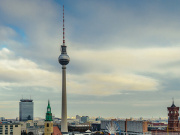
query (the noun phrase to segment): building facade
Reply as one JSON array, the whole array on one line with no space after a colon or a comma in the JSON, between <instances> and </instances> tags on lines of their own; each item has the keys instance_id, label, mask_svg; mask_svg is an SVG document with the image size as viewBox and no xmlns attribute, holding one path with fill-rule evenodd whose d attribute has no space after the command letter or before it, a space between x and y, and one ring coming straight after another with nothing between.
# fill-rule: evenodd
<instances>
[{"instance_id":1,"label":"building facade","mask_svg":"<svg viewBox=\"0 0 180 135\"><path fill-rule=\"evenodd\" d=\"M162 135L180 135L180 123L178 118L179 116L179 107L176 107L174 103L174 101L173 99L172 105L169 107L167 107L168 113L168 124L167 128L163 130L159 129L155 130L151 130L152 134L153 135L159 134Z\"/></svg>"},{"instance_id":2,"label":"building facade","mask_svg":"<svg viewBox=\"0 0 180 135\"><path fill-rule=\"evenodd\" d=\"M76 119L79 120L80 123L81 117L82 116L77 115L76 114Z\"/></svg>"},{"instance_id":3,"label":"building facade","mask_svg":"<svg viewBox=\"0 0 180 135\"><path fill-rule=\"evenodd\" d=\"M148 132L148 122L146 121L133 121L129 119L123 120L119 120L114 119L110 120L102 120L101 123L101 130L107 130L108 125L114 125L118 128L117 129L121 131L121 133L127 133L128 135L131 134L144 134Z\"/></svg>"},{"instance_id":4,"label":"building facade","mask_svg":"<svg viewBox=\"0 0 180 135\"><path fill-rule=\"evenodd\" d=\"M0 124L0 135L21 135L21 125L19 124Z\"/></svg>"},{"instance_id":5,"label":"building facade","mask_svg":"<svg viewBox=\"0 0 180 135\"><path fill-rule=\"evenodd\" d=\"M179 115L179 107L176 107L173 100L172 106L171 104L171 107L167 107L168 111L168 118L169 116L168 121L168 130L171 131L180 131L180 125L178 117Z\"/></svg>"},{"instance_id":6,"label":"building facade","mask_svg":"<svg viewBox=\"0 0 180 135\"><path fill-rule=\"evenodd\" d=\"M89 120L89 116L82 116L81 118L81 122L84 123L88 122Z\"/></svg>"},{"instance_id":7,"label":"building facade","mask_svg":"<svg viewBox=\"0 0 180 135\"><path fill-rule=\"evenodd\" d=\"M33 112L34 108L34 104L32 99L21 99L19 103L19 121L22 121L33 120L33 116L34 110Z\"/></svg>"}]
</instances>

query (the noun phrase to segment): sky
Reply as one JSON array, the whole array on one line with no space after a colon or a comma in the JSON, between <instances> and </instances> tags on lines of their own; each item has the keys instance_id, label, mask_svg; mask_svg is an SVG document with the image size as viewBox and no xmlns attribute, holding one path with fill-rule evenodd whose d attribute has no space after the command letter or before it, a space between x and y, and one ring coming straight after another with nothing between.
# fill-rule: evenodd
<instances>
[{"instance_id":1,"label":"sky","mask_svg":"<svg viewBox=\"0 0 180 135\"><path fill-rule=\"evenodd\" d=\"M62 73L61 66L58 62L58 58L60 54L60 46L62 43L62 6L65 5L65 36L68 54L71 60L67 67L67 86L68 116L72 117L78 114L93 117L104 117L127 118L133 117L137 118L141 117L148 118L152 118L167 117L167 107L171 106L174 97L176 107L180 105L180 29L179 0L152 0L150 1L138 0L56 0L0 0L0 91L1 95L0 102L0 116L8 118L15 118L19 116L19 102L21 98L32 98L34 102L34 116L44 118L45 116L48 99L50 100L53 115L57 117L61 117L61 91Z\"/></svg>"}]
</instances>

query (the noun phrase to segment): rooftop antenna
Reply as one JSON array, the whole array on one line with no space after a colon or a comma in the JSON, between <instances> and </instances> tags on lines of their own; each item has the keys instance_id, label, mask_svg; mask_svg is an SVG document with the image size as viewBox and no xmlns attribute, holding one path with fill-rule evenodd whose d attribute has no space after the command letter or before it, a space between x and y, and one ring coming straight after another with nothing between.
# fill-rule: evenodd
<instances>
[{"instance_id":1,"label":"rooftop antenna","mask_svg":"<svg viewBox=\"0 0 180 135\"><path fill-rule=\"evenodd\" d=\"M63 6L63 46L65 46L65 32L64 19L64 4Z\"/></svg>"},{"instance_id":2,"label":"rooftop antenna","mask_svg":"<svg viewBox=\"0 0 180 135\"><path fill-rule=\"evenodd\" d=\"M174 104L174 96L172 99L172 104Z\"/></svg>"}]
</instances>

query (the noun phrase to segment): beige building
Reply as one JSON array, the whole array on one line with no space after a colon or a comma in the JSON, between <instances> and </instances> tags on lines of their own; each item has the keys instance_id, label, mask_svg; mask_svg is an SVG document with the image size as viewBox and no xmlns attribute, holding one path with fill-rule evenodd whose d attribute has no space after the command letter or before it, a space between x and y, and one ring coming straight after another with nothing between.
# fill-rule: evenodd
<instances>
[{"instance_id":1,"label":"beige building","mask_svg":"<svg viewBox=\"0 0 180 135\"><path fill-rule=\"evenodd\" d=\"M23 122L19 122L21 125L21 130L22 132L26 132L27 130L27 128L32 127L43 127L44 129L44 120L42 120L36 121L38 120L34 121L30 120L29 121Z\"/></svg>"},{"instance_id":2,"label":"beige building","mask_svg":"<svg viewBox=\"0 0 180 135\"><path fill-rule=\"evenodd\" d=\"M23 133L27 133L27 134L31 132L35 135L37 134L40 135L43 133L44 133L44 120L38 120L40 121L35 120L35 121L30 120L25 122L20 122L21 126L21 132Z\"/></svg>"},{"instance_id":3,"label":"beige building","mask_svg":"<svg viewBox=\"0 0 180 135\"><path fill-rule=\"evenodd\" d=\"M45 122L44 135L52 135L53 131L53 121L47 121Z\"/></svg>"},{"instance_id":4,"label":"beige building","mask_svg":"<svg viewBox=\"0 0 180 135\"><path fill-rule=\"evenodd\" d=\"M20 124L16 124L12 123L14 124L0 124L0 135L21 135L21 125Z\"/></svg>"}]
</instances>

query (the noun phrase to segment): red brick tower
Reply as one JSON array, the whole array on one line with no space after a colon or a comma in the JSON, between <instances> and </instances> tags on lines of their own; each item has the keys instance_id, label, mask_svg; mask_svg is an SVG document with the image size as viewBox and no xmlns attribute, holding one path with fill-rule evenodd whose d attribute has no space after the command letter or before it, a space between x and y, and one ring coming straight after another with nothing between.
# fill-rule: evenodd
<instances>
[{"instance_id":1,"label":"red brick tower","mask_svg":"<svg viewBox=\"0 0 180 135\"><path fill-rule=\"evenodd\" d=\"M167 107L168 111L169 111L168 116L169 116L168 121L168 130L171 131L180 131L180 126L178 118L179 114L179 107L176 107L174 103L174 99L173 102L171 106L172 107Z\"/></svg>"}]
</instances>

